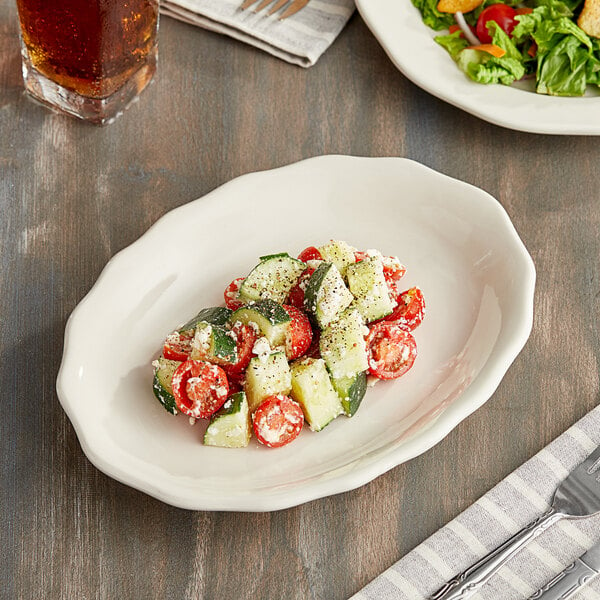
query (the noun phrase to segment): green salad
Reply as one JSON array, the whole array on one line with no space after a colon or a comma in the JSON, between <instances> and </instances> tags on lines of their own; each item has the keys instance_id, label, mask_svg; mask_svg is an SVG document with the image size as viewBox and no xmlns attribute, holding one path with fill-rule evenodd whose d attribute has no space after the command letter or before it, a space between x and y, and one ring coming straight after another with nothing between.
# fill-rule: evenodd
<instances>
[{"instance_id":1,"label":"green salad","mask_svg":"<svg viewBox=\"0 0 600 600\"><path fill-rule=\"evenodd\" d=\"M496 83L507 85L525 78L535 79L535 92L555 96L583 96L588 85L600 85L600 0L579 0L535 0L499 2L495 0L486 0L474 7L474 0L411 0L421 13L425 24L437 31L449 31L435 37L435 41L445 48L461 70L474 81L485 84Z\"/></svg>"}]
</instances>

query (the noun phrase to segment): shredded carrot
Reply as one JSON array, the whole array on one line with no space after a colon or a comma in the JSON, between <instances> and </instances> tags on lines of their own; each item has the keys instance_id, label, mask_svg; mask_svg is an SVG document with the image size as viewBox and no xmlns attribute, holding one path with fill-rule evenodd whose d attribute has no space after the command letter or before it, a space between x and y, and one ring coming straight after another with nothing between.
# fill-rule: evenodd
<instances>
[{"instance_id":1,"label":"shredded carrot","mask_svg":"<svg viewBox=\"0 0 600 600\"><path fill-rule=\"evenodd\" d=\"M515 12L516 15L531 14L533 11L533 9L529 7L522 7L516 9Z\"/></svg>"},{"instance_id":2,"label":"shredded carrot","mask_svg":"<svg viewBox=\"0 0 600 600\"><path fill-rule=\"evenodd\" d=\"M487 53L497 58L501 58L506 54L505 50L494 44L479 44L481 45L470 46L469 49L479 50Z\"/></svg>"}]
</instances>

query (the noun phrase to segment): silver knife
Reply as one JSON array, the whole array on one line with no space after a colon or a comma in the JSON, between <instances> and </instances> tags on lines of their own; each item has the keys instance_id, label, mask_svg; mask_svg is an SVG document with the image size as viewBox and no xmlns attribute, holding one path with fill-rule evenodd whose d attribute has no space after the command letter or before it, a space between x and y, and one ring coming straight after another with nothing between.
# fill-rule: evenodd
<instances>
[{"instance_id":1,"label":"silver knife","mask_svg":"<svg viewBox=\"0 0 600 600\"><path fill-rule=\"evenodd\" d=\"M548 584L531 596L529 600L565 600L569 598L593 579L600 574L600 543L597 543L563 571L551 580Z\"/></svg>"}]
</instances>

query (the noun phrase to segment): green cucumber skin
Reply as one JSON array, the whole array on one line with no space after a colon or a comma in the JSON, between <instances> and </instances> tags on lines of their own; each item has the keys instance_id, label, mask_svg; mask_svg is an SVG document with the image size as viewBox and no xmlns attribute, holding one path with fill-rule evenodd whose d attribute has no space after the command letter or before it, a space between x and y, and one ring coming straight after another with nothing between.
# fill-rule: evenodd
<instances>
[{"instance_id":1,"label":"green cucumber skin","mask_svg":"<svg viewBox=\"0 0 600 600\"><path fill-rule=\"evenodd\" d=\"M158 376L158 371L154 374L153 385L153 392L155 396L161 404L170 414L175 415L177 414L177 408L175 399L173 395L162 385Z\"/></svg>"},{"instance_id":2,"label":"green cucumber skin","mask_svg":"<svg viewBox=\"0 0 600 600\"><path fill-rule=\"evenodd\" d=\"M236 315L245 314L249 311L256 311L272 325L278 325L288 322L292 319L285 310L282 305L270 299L264 299L240 308L233 312L229 320L231 323L235 323L236 319Z\"/></svg>"},{"instance_id":3,"label":"green cucumber skin","mask_svg":"<svg viewBox=\"0 0 600 600\"><path fill-rule=\"evenodd\" d=\"M262 263L263 262L270 259L277 258L291 258L287 252L280 252L282 253L277 253L268 255L260 256L259 259Z\"/></svg>"},{"instance_id":4,"label":"green cucumber skin","mask_svg":"<svg viewBox=\"0 0 600 600\"><path fill-rule=\"evenodd\" d=\"M321 263L310 277L306 287L304 299L304 306L307 312L308 312L314 317L317 307L318 292L324 279L333 265L330 263Z\"/></svg>"},{"instance_id":5,"label":"green cucumber skin","mask_svg":"<svg viewBox=\"0 0 600 600\"><path fill-rule=\"evenodd\" d=\"M357 374L349 388L346 387L345 382L332 380L334 387L340 396L341 402L346 416L351 417L356 413L366 393L367 385L367 381L366 370Z\"/></svg>"},{"instance_id":6,"label":"green cucumber skin","mask_svg":"<svg viewBox=\"0 0 600 600\"><path fill-rule=\"evenodd\" d=\"M246 394L242 391L231 395L223 407L216 412L211 418L211 422L222 416L234 414L240 412L242 403L246 399Z\"/></svg>"},{"instance_id":7,"label":"green cucumber skin","mask_svg":"<svg viewBox=\"0 0 600 600\"><path fill-rule=\"evenodd\" d=\"M233 364L237 361L237 345L235 340L229 335L229 331L222 327L218 326L212 326L213 343L212 347L214 356L220 359Z\"/></svg>"},{"instance_id":8,"label":"green cucumber skin","mask_svg":"<svg viewBox=\"0 0 600 600\"><path fill-rule=\"evenodd\" d=\"M195 328L199 322L203 322L210 323L208 324L222 326L228 322L229 318L233 311L226 307L210 307L201 310L198 314L181 327L178 331L180 332L189 330Z\"/></svg>"}]
</instances>

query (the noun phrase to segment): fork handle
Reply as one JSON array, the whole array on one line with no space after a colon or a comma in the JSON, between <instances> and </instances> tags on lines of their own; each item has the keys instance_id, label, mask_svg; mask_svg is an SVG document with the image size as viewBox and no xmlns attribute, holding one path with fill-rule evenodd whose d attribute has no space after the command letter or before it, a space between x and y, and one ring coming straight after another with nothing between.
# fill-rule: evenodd
<instances>
[{"instance_id":1,"label":"fork handle","mask_svg":"<svg viewBox=\"0 0 600 600\"><path fill-rule=\"evenodd\" d=\"M558 512L551 507L547 512L515 534L500 546L481 559L476 563L448 582L432 596L430 600L464 600L480 590L483 585L509 560L524 546L543 532L554 523L564 517L564 513Z\"/></svg>"},{"instance_id":2,"label":"fork handle","mask_svg":"<svg viewBox=\"0 0 600 600\"><path fill-rule=\"evenodd\" d=\"M566 600L572 596L590 581L599 575L598 571L590 567L579 557L570 565L558 575L552 579L549 583L529 598L529 600Z\"/></svg>"}]
</instances>

